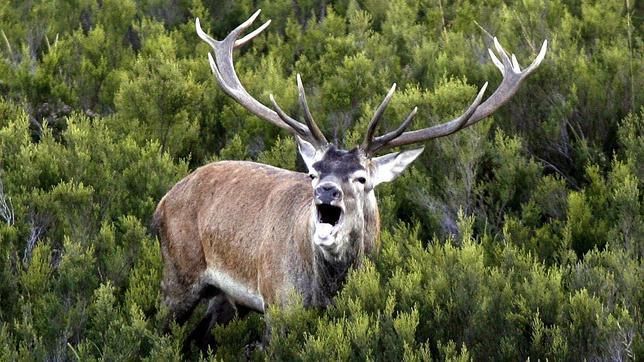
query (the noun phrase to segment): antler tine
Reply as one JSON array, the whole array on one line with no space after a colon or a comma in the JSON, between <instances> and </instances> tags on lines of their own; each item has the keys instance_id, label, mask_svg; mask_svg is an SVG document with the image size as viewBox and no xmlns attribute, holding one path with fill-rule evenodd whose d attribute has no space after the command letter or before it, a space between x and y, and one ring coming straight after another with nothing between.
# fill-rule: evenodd
<instances>
[{"instance_id":1,"label":"antler tine","mask_svg":"<svg viewBox=\"0 0 644 362\"><path fill-rule=\"evenodd\" d=\"M295 132L301 137L307 137L309 133L300 132L296 125L300 123L286 114L277 103L275 99L274 98L273 94L269 94L269 97L273 107L282 121L283 121L287 124L292 127Z\"/></svg>"},{"instance_id":2,"label":"antler tine","mask_svg":"<svg viewBox=\"0 0 644 362\"><path fill-rule=\"evenodd\" d=\"M511 60L509 56L505 50L501 45L496 37L493 37L493 42L495 47L497 51L500 55L501 56L501 60L505 68L512 68L512 64Z\"/></svg>"},{"instance_id":3,"label":"antler tine","mask_svg":"<svg viewBox=\"0 0 644 362\"><path fill-rule=\"evenodd\" d=\"M382 102L377 109L369 124L364 140L361 146L362 150L368 150L370 147L370 145L373 140L378 124L390 102L396 89L396 83L394 83L390 89Z\"/></svg>"},{"instance_id":4,"label":"antler tine","mask_svg":"<svg viewBox=\"0 0 644 362\"><path fill-rule=\"evenodd\" d=\"M539 66L547 51L547 39L543 44L539 53L531 65L522 71L514 53L510 57L495 37L494 44L500 58L496 56L492 50L488 49L489 53L494 64L501 72L503 76L501 83L491 96L481 103L482 97L486 89L487 83L482 87L474 101L462 115L448 122L419 130L405 132L385 143L376 149L382 149L416 143L449 135L462 129L468 127L485 118L494 112L509 100L518 90L523 81Z\"/></svg>"},{"instance_id":5,"label":"antler tine","mask_svg":"<svg viewBox=\"0 0 644 362\"><path fill-rule=\"evenodd\" d=\"M307 126L311 133L314 138L321 144L328 144L327 140L317 125L312 116L309 109L303 85L301 79L299 72L296 76L298 89L299 93L299 100L300 106L303 110L305 119Z\"/></svg>"},{"instance_id":6,"label":"antler tine","mask_svg":"<svg viewBox=\"0 0 644 362\"><path fill-rule=\"evenodd\" d=\"M418 109L419 108L415 107L406 118L396 130L392 131L381 136L375 137L370 144L368 148L364 149L366 154L369 155L374 154L378 150L385 144L401 135L408 127L416 116Z\"/></svg>"},{"instance_id":7,"label":"antler tine","mask_svg":"<svg viewBox=\"0 0 644 362\"><path fill-rule=\"evenodd\" d=\"M528 74L533 72L540 64L545 57L547 50L547 48L548 42L546 38L543 43L539 53L531 65L524 71L528 73Z\"/></svg>"},{"instance_id":8,"label":"antler tine","mask_svg":"<svg viewBox=\"0 0 644 362\"><path fill-rule=\"evenodd\" d=\"M481 89L474 100L463 114L457 118L449 122L431 127L422 131L431 131L435 133L439 133L443 136L449 135L454 133L465 127L465 126L478 107L486 90L488 83L486 82ZM390 142L393 141L402 134L402 130L398 132L402 126L399 129L386 135L382 136L383 137L395 134L395 137L386 137L389 139L383 140L378 140L381 142L376 142L370 153L374 153L382 148L391 147ZM406 133L408 134L420 131L415 131Z\"/></svg>"},{"instance_id":9,"label":"antler tine","mask_svg":"<svg viewBox=\"0 0 644 362\"><path fill-rule=\"evenodd\" d=\"M491 96L478 108L464 127L468 127L480 120L490 115L512 98L517 91L524 80L532 73L536 70L544 58L547 51L548 40L544 40L539 53L531 65L522 71L511 66L502 70L503 78L501 83ZM498 45L497 50L505 52L496 39ZM516 64L518 68L518 62Z\"/></svg>"},{"instance_id":10,"label":"antler tine","mask_svg":"<svg viewBox=\"0 0 644 362\"><path fill-rule=\"evenodd\" d=\"M249 42L258 35L270 25L271 21L271 19L269 19L263 24L252 32L242 38L235 41L234 46L235 49L240 47L244 45ZM259 14L260 9L255 14Z\"/></svg>"},{"instance_id":11,"label":"antler tine","mask_svg":"<svg viewBox=\"0 0 644 362\"><path fill-rule=\"evenodd\" d=\"M294 133L311 142L316 146L322 146L318 133L314 135L308 127L285 114L280 108L276 107L277 112L267 107L249 94L241 83L236 73L233 62L233 50L246 44L268 27L270 20L239 40L241 34L250 27L260 14L261 10L257 10L251 17L232 31L221 41L215 40L202 30L198 17L195 21L196 30L199 37L211 46L213 52L208 54L209 62L216 79L223 91L252 113L274 125Z\"/></svg>"},{"instance_id":12,"label":"antler tine","mask_svg":"<svg viewBox=\"0 0 644 362\"><path fill-rule=\"evenodd\" d=\"M516 72L520 72L520 66L516 57L515 54L512 54L512 60L513 70Z\"/></svg>"}]
</instances>

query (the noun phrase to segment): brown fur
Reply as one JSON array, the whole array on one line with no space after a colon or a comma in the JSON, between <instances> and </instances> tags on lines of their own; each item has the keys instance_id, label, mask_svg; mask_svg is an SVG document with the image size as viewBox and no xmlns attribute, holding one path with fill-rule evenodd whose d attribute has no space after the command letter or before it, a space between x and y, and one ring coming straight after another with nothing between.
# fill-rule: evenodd
<instances>
[{"instance_id":1,"label":"brown fur","mask_svg":"<svg viewBox=\"0 0 644 362\"><path fill-rule=\"evenodd\" d=\"M181 322L187 318L198 301L204 297L213 297L203 292L209 287L215 287L215 295L226 295L231 303L263 312L267 305L286 303L294 290L302 294L306 305L326 305L338 287L322 280L330 271L319 271L320 256L316 254L309 230L313 205L313 192L308 175L256 163L239 161L223 161L201 167L178 183L166 194L157 207L153 223L159 235L164 263L164 277L162 285L166 303L175 317ZM365 224L353 247L351 259L335 267L341 269L337 275L343 279L347 268L358 263L364 252L374 252L379 230L378 212L374 202L370 209L365 211ZM242 284L245 289L260 294L264 304L261 308L245 302L220 285L209 285L206 269L216 270L218 274Z\"/></svg>"}]
</instances>

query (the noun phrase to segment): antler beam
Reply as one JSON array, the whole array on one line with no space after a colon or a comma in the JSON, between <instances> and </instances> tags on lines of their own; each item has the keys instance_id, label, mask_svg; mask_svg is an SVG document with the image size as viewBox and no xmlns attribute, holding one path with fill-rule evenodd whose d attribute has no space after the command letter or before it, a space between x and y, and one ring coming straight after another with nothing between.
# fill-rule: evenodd
<instances>
[{"instance_id":1,"label":"antler beam","mask_svg":"<svg viewBox=\"0 0 644 362\"><path fill-rule=\"evenodd\" d=\"M227 35L225 39L221 41L215 40L203 31L198 17L195 22L197 35L212 47L213 53L208 54L209 62L213 73L223 91L252 113L272 124L296 134L310 142L317 147L322 147L328 143L313 120L310 114L299 75L297 76L300 96L300 104L303 108L307 125L301 123L287 115L278 106L271 95L271 99L275 108L275 112L264 105L249 94L242 85L236 73L233 62L233 50L246 44L268 27L271 21L267 21L258 28L242 38L238 39L241 34L250 27L259 15L261 10L257 10L251 17Z\"/></svg>"},{"instance_id":2,"label":"antler beam","mask_svg":"<svg viewBox=\"0 0 644 362\"><path fill-rule=\"evenodd\" d=\"M501 61L490 48L488 50L494 64L501 72L503 76L502 82L492 95L481 104L482 98L487 86L487 82L482 87L474 101L462 115L448 122L427 128L401 133L397 132L408 123L407 118L398 130L379 137L373 138L374 125L370 123L365 140L361 148L368 154L372 154L379 150L399 146L416 143L449 135L470 126L492 114L510 99L518 90L522 82L539 66L547 51L547 40L544 41L539 53L531 65L522 71L515 55L509 55L494 36L494 45L500 56ZM389 101L390 95L389 93L383 102L385 106ZM380 106L376 114L381 113ZM391 94L394 88L392 87Z\"/></svg>"}]
</instances>

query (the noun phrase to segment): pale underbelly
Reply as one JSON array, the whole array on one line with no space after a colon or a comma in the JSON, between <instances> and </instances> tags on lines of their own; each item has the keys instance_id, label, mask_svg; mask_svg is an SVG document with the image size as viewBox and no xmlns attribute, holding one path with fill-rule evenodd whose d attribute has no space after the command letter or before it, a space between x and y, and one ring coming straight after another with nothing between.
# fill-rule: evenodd
<instances>
[{"instance_id":1,"label":"pale underbelly","mask_svg":"<svg viewBox=\"0 0 644 362\"><path fill-rule=\"evenodd\" d=\"M259 292L259 291L240 282L232 278L227 274L219 271L213 268L207 268L203 275L203 280L207 283L212 285L218 288L222 291L234 302L244 306L261 312L265 312L265 306L264 299Z\"/></svg>"}]
</instances>

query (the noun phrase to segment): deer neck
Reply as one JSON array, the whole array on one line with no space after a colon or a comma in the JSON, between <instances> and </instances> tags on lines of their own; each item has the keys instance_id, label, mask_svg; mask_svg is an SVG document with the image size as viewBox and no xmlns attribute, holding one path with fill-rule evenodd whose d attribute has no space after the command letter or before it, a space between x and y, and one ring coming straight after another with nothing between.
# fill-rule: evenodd
<instances>
[{"instance_id":1,"label":"deer neck","mask_svg":"<svg viewBox=\"0 0 644 362\"><path fill-rule=\"evenodd\" d=\"M358 215L345 225L346 229L338 233L337 245L332 250L316 244L312 239L315 232L314 205L311 206L311 216L309 226L309 232L312 255L312 263L314 267L309 292L305 300L314 305L325 306L329 304L346 279L350 268L360 266L365 252L369 253L374 250L379 231L379 216L375 197L371 191L367 196L363 207L358 211Z\"/></svg>"}]
</instances>

